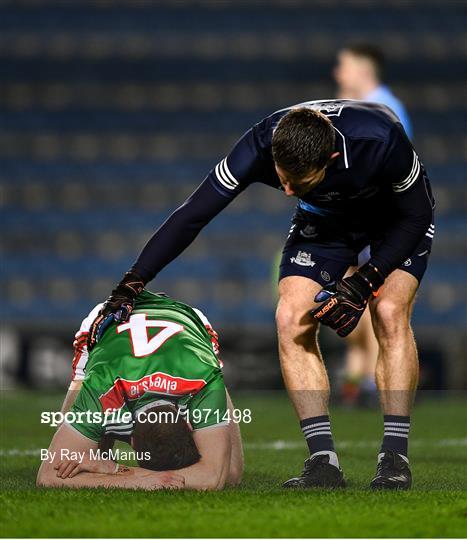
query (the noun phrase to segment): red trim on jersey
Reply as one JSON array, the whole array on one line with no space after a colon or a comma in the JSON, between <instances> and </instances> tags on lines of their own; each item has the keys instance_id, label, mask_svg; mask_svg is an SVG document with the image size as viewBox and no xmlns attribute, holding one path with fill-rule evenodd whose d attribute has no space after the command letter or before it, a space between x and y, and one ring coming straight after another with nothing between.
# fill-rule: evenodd
<instances>
[{"instance_id":1,"label":"red trim on jersey","mask_svg":"<svg viewBox=\"0 0 467 540\"><path fill-rule=\"evenodd\" d=\"M75 340L73 344L75 350L75 354L73 358L72 365L72 380L74 380L76 373L76 369L84 351L84 347L87 343L88 332L82 332L76 335Z\"/></svg>"},{"instance_id":2,"label":"red trim on jersey","mask_svg":"<svg viewBox=\"0 0 467 540\"><path fill-rule=\"evenodd\" d=\"M168 374L161 372L156 372L134 381L122 379L117 379L112 387L104 394L99 397L104 412L111 409L119 409L125 404L125 396L127 400L136 400L146 393L156 393L171 396L181 396L189 394L196 394L206 385L206 381L202 379L185 379L181 377L174 377Z\"/></svg>"},{"instance_id":3,"label":"red trim on jersey","mask_svg":"<svg viewBox=\"0 0 467 540\"><path fill-rule=\"evenodd\" d=\"M205 325L205 327L210 337L214 352L218 358L219 363L221 368L225 367L224 366L222 359L220 357L220 352L219 337L217 332L209 325Z\"/></svg>"},{"instance_id":4,"label":"red trim on jersey","mask_svg":"<svg viewBox=\"0 0 467 540\"><path fill-rule=\"evenodd\" d=\"M79 362L81 358L82 354L82 352L77 352L74 357L73 359L72 368L72 380L74 380L76 375L76 369Z\"/></svg>"}]
</instances>

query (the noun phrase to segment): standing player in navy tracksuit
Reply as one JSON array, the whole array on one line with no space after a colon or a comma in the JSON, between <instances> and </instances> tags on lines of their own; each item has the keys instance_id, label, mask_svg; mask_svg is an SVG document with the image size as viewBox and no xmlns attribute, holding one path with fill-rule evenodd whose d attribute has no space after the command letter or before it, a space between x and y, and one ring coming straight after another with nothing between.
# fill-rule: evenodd
<instances>
[{"instance_id":1,"label":"standing player in navy tracksuit","mask_svg":"<svg viewBox=\"0 0 467 540\"><path fill-rule=\"evenodd\" d=\"M356 43L347 45L340 50L337 56L337 64L334 70L334 77L338 86L338 97L384 104L396 114L409 138L413 139L412 124L409 115L403 103L384 82L386 60L383 51L378 47L370 43Z\"/></svg>"},{"instance_id":2,"label":"standing player in navy tracksuit","mask_svg":"<svg viewBox=\"0 0 467 540\"><path fill-rule=\"evenodd\" d=\"M310 451L301 475L286 482L285 487L337 487L345 484L334 447L328 413L329 382L317 342L318 323L328 325L341 336L347 336L355 327L368 303L380 349L376 376L384 417L384 435L372 488L408 489L412 483L407 454L411 407L418 381L417 351L410 325L410 318L416 292L425 271L434 233L432 195L424 168L396 116L385 106L349 100L327 100L307 102L275 112L248 130L229 153L211 172L189 199L173 213L148 242L135 264L113 291L91 328L88 342L91 349L111 319L125 320L131 311L135 297L151 279L190 244L205 225L252 183L260 182L299 199L281 262L277 322L282 373ZM358 253L367 245L371 246L371 258L351 276L343 278L349 266L355 265Z\"/></svg>"},{"instance_id":3,"label":"standing player in navy tracksuit","mask_svg":"<svg viewBox=\"0 0 467 540\"><path fill-rule=\"evenodd\" d=\"M403 104L383 81L385 68L385 56L380 48L370 43L356 43L347 45L338 52L337 59L337 64L334 70L334 77L338 87L338 98L353 99L384 104L396 114L409 138L412 139L412 125L406 109ZM359 404L365 406L371 406L375 403L377 396L377 388L375 382L375 373L378 354L378 343L374 332L370 314L367 308L357 327L346 339L347 349L345 359L345 379L341 391L341 396L344 403L348 405ZM370 250L368 246L363 249L358 258L358 265L366 263L370 256ZM356 271L357 267L351 267L346 274L351 274Z\"/></svg>"}]
</instances>

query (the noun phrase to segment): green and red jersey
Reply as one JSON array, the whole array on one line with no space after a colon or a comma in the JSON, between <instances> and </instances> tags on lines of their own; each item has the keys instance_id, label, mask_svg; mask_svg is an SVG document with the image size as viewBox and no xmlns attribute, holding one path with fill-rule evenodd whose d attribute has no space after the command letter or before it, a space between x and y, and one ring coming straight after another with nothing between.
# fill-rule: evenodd
<instances>
[{"instance_id":1,"label":"green and red jersey","mask_svg":"<svg viewBox=\"0 0 467 540\"><path fill-rule=\"evenodd\" d=\"M70 424L81 433L96 442L104 435L129 436L132 430L132 422L113 421L112 416L101 422L96 420L113 411L119 411L118 419L130 412L133 420L138 413L158 401L174 403L183 412L195 430L226 423L226 392L218 352L217 335L201 312L166 296L144 291L137 298L134 309L128 323L112 323L89 355L85 343L88 328L101 306L97 306L83 322L75 340L76 355L73 364L73 380L83 380L82 387L71 409L73 413L86 412L98 413L90 420L91 415L80 415L81 419Z\"/></svg>"}]
</instances>

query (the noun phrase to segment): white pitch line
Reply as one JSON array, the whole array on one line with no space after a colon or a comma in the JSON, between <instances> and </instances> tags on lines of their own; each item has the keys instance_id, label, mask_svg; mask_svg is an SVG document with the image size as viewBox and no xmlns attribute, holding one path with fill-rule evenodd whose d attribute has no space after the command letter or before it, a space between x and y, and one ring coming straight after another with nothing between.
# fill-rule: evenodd
<instances>
[{"instance_id":1,"label":"white pitch line","mask_svg":"<svg viewBox=\"0 0 467 540\"><path fill-rule=\"evenodd\" d=\"M304 441L293 441L277 440L275 441L252 443L245 443L244 448L248 450L274 450L276 451L302 449L306 446ZM409 440L409 447L421 447L425 446L432 447L461 446L467 446L467 438L456 438L452 439L441 439L437 440L421 439ZM10 449L0 449L0 457L18 457L26 456L35 457L40 455L41 448L29 449L23 449L14 448ZM376 448L380 446L380 442L372 440L373 441L339 441L336 445L338 450L346 448Z\"/></svg>"},{"instance_id":2,"label":"white pitch line","mask_svg":"<svg viewBox=\"0 0 467 540\"><path fill-rule=\"evenodd\" d=\"M40 455L40 449L18 449L14 448L12 449L0 449L0 457L11 457L22 456L20 457L29 456L35 456Z\"/></svg>"},{"instance_id":3,"label":"white pitch line","mask_svg":"<svg viewBox=\"0 0 467 540\"><path fill-rule=\"evenodd\" d=\"M291 450L303 448L305 443L301 441L292 441L279 440L270 442L248 443L244 444L245 449L258 450ZM420 439L411 440L409 437L409 447L415 447L429 446L433 447L456 446L467 446L467 438L443 439L438 440ZM381 442L376 440L368 441L341 441L337 440L335 442L337 450L347 448L376 448L380 446Z\"/></svg>"}]
</instances>

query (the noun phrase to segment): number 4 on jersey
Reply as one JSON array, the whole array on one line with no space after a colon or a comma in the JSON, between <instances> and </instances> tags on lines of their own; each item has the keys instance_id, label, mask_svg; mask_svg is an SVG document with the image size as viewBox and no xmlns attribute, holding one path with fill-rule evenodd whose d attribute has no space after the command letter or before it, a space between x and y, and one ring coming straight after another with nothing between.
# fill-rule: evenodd
<instances>
[{"instance_id":1,"label":"number 4 on jersey","mask_svg":"<svg viewBox=\"0 0 467 540\"><path fill-rule=\"evenodd\" d=\"M131 343L132 343L133 353L135 357L144 357L154 353L168 340L175 335L184 330L184 326L174 322L159 320L146 319L146 314L135 314L130 317L129 322L119 325L116 329L118 333L129 331ZM151 338L149 337L148 328L161 328L161 331Z\"/></svg>"}]
</instances>

